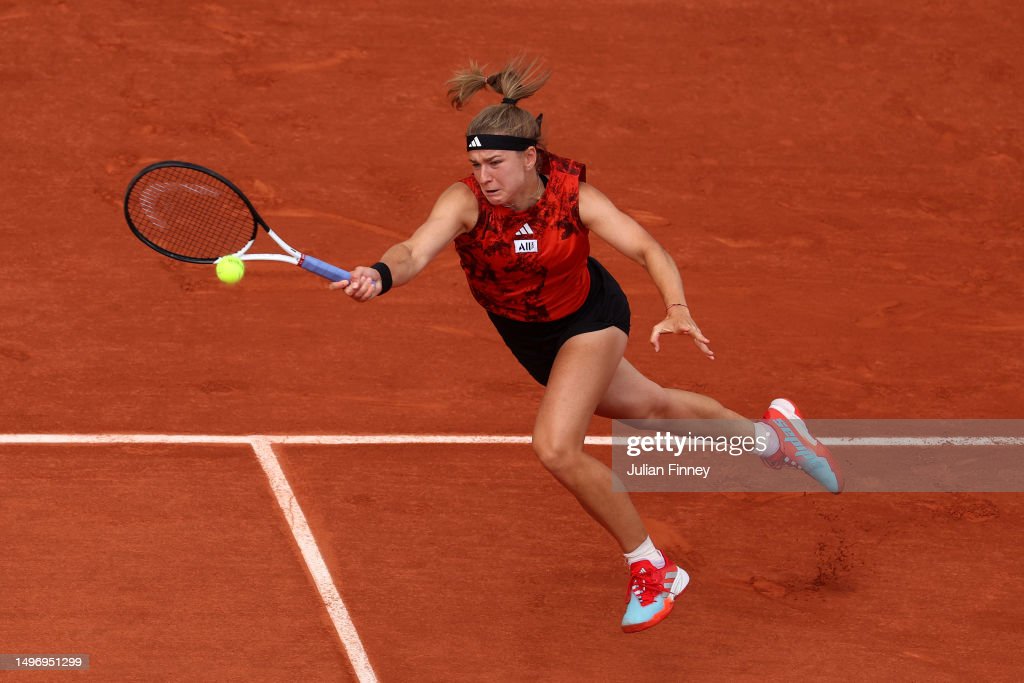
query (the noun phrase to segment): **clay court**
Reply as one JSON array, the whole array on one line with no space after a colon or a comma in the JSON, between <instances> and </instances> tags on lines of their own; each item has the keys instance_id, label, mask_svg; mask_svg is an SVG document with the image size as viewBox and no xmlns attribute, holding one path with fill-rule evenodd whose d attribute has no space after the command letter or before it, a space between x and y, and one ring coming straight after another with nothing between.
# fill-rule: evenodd
<instances>
[{"instance_id":1,"label":"clay court","mask_svg":"<svg viewBox=\"0 0 1024 683\"><path fill-rule=\"evenodd\" d=\"M527 440L542 391L515 362L469 293L454 250L446 250L416 281L369 305L355 305L317 278L280 264L255 264L236 287L218 283L211 267L174 262L146 249L126 228L121 204L126 183L141 167L164 158L199 162L235 179L271 225L296 247L346 267L369 264L418 226L443 188L469 173L461 136L485 95L459 113L444 101L445 79L471 58L496 65L521 50L545 58L555 76L524 108L542 113L549 148L588 163L588 179L652 232L679 262L691 307L718 356L709 363L684 339L666 339L657 355L645 339L664 309L647 274L595 238L594 251L630 295L634 326L626 357L658 382L711 395L743 415L758 417L774 396L791 396L818 418L1022 418L1024 218L1024 8L1014 2L662 2L519 3L513 8L443 2L172 3L0 1L0 235L5 248L0 335L0 653L86 653L90 670L36 674L50 680L628 681L809 679L1012 680L1020 676L1024 624L1024 497L1018 493L638 494L634 498L654 537L693 577L668 621L631 637L618 630L627 576L615 544L537 462ZM606 438L611 422L595 418L589 434Z\"/></svg>"}]
</instances>

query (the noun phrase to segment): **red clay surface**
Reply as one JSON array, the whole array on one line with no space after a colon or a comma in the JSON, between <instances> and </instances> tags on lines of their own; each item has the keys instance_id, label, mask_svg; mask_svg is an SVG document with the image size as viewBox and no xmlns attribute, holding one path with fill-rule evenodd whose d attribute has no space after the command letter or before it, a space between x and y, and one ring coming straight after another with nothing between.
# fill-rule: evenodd
<instances>
[{"instance_id":1,"label":"red clay surface","mask_svg":"<svg viewBox=\"0 0 1024 683\"><path fill-rule=\"evenodd\" d=\"M103 2L0 2L0 237L7 254L0 275L0 432L375 433L529 433L539 390L511 358L468 293L453 253L447 251L415 283L369 306L354 306L313 278L277 265L254 266L239 287L221 287L211 269L169 262L133 240L119 213L124 184L145 163L173 157L206 164L239 182L271 224L298 247L344 266L370 263L422 220L440 190L468 171L458 141L472 112L452 113L443 101L444 79L471 58L495 63L520 49L546 57L556 76L526 108L543 113L550 149L588 163L592 182L647 226L679 260L695 316L719 357L708 363L680 339L655 356L645 340L662 304L643 272L600 244L594 250L631 295L635 330L627 355L657 381L707 393L743 414L759 415L774 395L791 395L812 418L1021 418L1024 173L1024 8L1019 3L887 2L519 3L513 13L481 4L390 1L355 7L331 4ZM694 583L670 619L649 634L627 638L614 632L625 582L614 547L522 449L380 449L381 479L368 479L371 460L337 456L333 449L286 449L286 467L382 678L446 680L470 671L497 680L560 674L633 681L659 672L775 679L831 674L914 678L1009 677L1023 618L1017 545L1023 504L1016 495L703 496L638 498L656 536L694 568ZM20 605L66 589L74 599L2 622L0 643L83 648L140 667L143 640L153 653L227 651L265 631L264 653L304 623L325 678L346 675L339 647L251 454L212 449L98 450L0 446L3 480L37 481L0 497L0 536L16 543L2 560ZM260 629L165 605L150 579L165 576L172 558L206 567L187 577L194 600L250 605ZM166 515L186 514L192 528L220 528L228 558L168 542L190 526ZM99 467L118 497L76 487L64 459ZM30 535L60 538L73 530L93 540L62 556L40 554ZM108 604L119 595L130 605L161 604L147 627L116 619ZM124 572L136 572L136 594L115 592ZM806 647L822 630L832 638L826 655ZM421 471L419 479L397 479L399 461ZM251 679L267 669L224 669ZM476 561L497 557L498 577Z\"/></svg>"},{"instance_id":2,"label":"red clay surface","mask_svg":"<svg viewBox=\"0 0 1024 683\"><path fill-rule=\"evenodd\" d=\"M38 446L0 448L5 493L0 504L3 551L0 555L0 645L6 654L90 654L90 680L354 680L321 601L309 585L301 555L249 447L185 446ZM45 677L81 680L83 672L49 673Z\"/></svg>"},{"instance_id":3,"label":"red clay surface","mask_svg":"<svg viewBox=\"0 0 1024 683\"><path fill-rule=\"evenodd\" d=\"M994 679L1011 680L1019 669L1020 605L1024 581L1015 569L1024 559L1013 540L1024 519L1024 504L1017 495L965 495L644 494L635 496L642 514L668 554L691 573L692 582L665 623L640 635L624 636L619 629L628 575L614 560L614 543L595 525L580 524L578 504L515 446L380 447L289 447L281 449L286 470L305 501L305 509L323 550L382 680L564 680L861 679L943 680L968 677L982 669Z\"/></svg>"}]
</instances>

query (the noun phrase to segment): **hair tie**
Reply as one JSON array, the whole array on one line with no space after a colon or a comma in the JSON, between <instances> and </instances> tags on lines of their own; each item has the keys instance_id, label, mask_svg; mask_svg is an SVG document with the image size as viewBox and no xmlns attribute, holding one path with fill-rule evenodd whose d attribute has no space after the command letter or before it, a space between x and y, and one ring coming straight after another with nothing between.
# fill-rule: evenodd
<instances>
[{"instance_id":1,"label":"hair tie","mask_svg":"<svg viewBox=\"0 0 1024 683\"><path fill-rule=\"evenodd\" d=\"M507 97L504 97L501 103L502 104L510 104L514 106L518 103L518 99L511 98Z\"/></svg>"}]
</instances>

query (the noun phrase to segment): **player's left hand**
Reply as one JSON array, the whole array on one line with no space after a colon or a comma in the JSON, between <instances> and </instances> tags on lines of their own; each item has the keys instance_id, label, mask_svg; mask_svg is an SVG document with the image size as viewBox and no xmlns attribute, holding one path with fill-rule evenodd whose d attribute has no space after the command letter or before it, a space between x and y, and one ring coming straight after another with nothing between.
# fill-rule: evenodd
<instances>
[{"instance_id":1,"label":"player's left hand","mask_svg":"<svg viewBox=\"0 0 1024 683\"><path fill-rule=\"evenodd\" d=\"M659 338L661 334L683 334L691 337L698 349L710 359L714 360L714 353L709 346L710 341L701 331L690 315L688 307L674 306L668 309L666 319L654 326L650 340L656 352L660 351Z\"/></svg>"}]
</instances>

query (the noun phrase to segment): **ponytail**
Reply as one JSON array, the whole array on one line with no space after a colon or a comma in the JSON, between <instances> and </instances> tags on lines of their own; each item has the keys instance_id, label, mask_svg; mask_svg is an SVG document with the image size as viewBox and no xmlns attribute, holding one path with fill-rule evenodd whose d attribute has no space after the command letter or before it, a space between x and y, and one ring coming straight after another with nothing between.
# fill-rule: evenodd
<instances>
[{"instance_id":1,"label":"ponytail","mask_svg":"<svg viewBox=\"0 0 1024 683\"><path fill-rule=\"evenodd\" d=\"M551 72L543 67L539 59L529 60L521 56L512 60L500 71L487 76L480 65L473 60L467 69L458 70L448 82L448 98L451 105L459 111L480 90L488 88L503 96L502 103L486 107L471 121L467 129L467 136L482 134L510 135L525 138L540 139L540 116L536 119L527 111L518 107L517 102L535 94L549 79Z\"/></svg>"}]
</instances>

